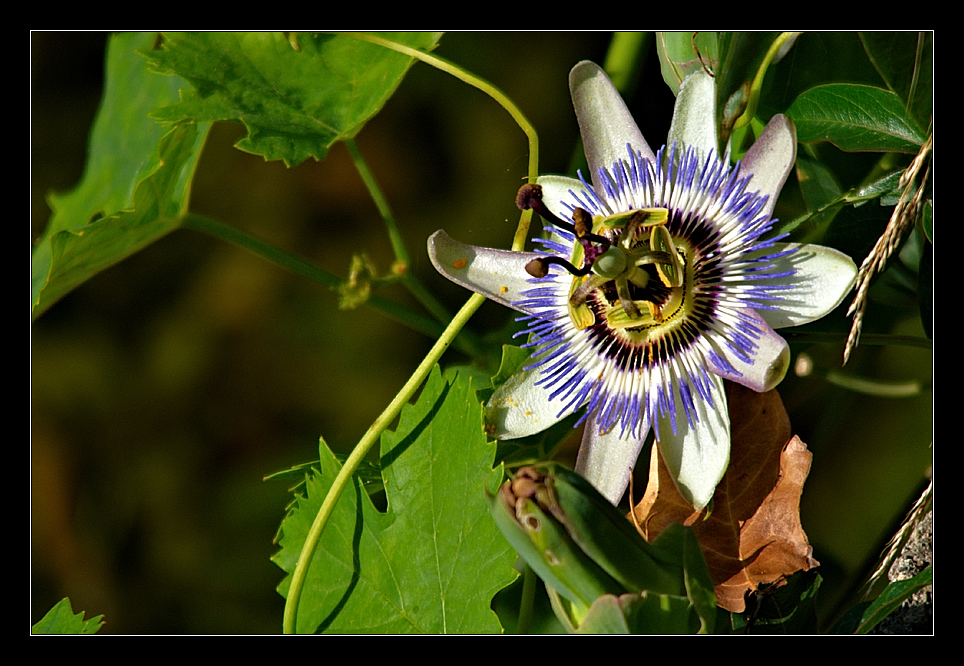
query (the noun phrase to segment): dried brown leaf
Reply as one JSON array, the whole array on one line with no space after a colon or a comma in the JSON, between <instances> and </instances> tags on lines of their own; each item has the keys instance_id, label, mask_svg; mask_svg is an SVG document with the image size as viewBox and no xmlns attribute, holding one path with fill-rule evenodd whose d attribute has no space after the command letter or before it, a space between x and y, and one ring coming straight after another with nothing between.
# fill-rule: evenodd
<instances>
[{"instance_id":1,"label":"dried brown leaf","mask_svg":"<svg viewBox=\"0 0 964 666\"><path fill-rule=\"evenodd\" d=\"M702 549L714 583L718 606L733 612L744 612L746 591L757 591L760 585L779 583L792 574L818 565L800 522L799 503L804 483L809 472L812 456L798 436L792 436L789 420L779 395L775 390L760 394L727 381L727 392L731 424L731 460L727 471L716 490L708 518L706 509L695 512L679 493L655 446L651 458L649 483L643 497L634 509L635 519L647 540L652 540L669 524L676 522L693 527Z\"/></svg>"}]
</instances>

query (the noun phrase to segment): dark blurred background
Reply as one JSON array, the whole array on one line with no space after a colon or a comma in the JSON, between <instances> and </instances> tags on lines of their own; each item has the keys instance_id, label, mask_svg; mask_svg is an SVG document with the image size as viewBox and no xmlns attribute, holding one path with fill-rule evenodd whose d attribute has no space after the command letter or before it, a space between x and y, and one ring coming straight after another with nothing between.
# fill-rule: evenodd
<instances>
[{"instance_id":1,"label":"dark blurred background","mask_svg":"<svg viewBox=\"0 0 964 666\"><path fill-rule=\"evenodd\" d=\"M283 600L274 590L284 574L268 560L276 548L272 542L298 477L262 481L264 476L316 459L319 435L336 451L348 452L396 393L433 342L367 308L340 311L336 294L225 243L188 231L178 231L88 281L46 312L31 328L32 623L65 595L77 610L106 615L105 633L255 633L280 631ZM357 143L389 201L412 254L412 271L455 312L468 294L435 274L425 255L425 239L440 227L469 244L508 247L519 216L512 200L527 171L526 138L504 110L482 93L423 64L415 65L382 111L358 134ZM895 510L912 492L930 458L930 395L888 403L844 394L820 380L789 377L784 395L796 427L817 455L805 496L805 526L829 575L845 578L880 541ZM242 229L337 275L346 276L353 253L365 252L384 275L394 259L383 224L343 145L334 146L324 162L308 162L291 169L232 148L244 131L238 124L218 123L212 130L199 165L190 210ZM569 170L579 136L567 88L568 70L582 58L603 62L610 37L607 33L514 33L447 33L435 53L488 80L512 98L539 131L543 174ZM87 137L101 95L107 33L32 33L32 237L39 235L49 217L46 194L73 188L83 173ZM632 109L654 148L664 141L673 104L651 43ZM899 378L930 367L930 353L889 347L854 359L855 367L884 368ZM487 303L469 327L477 334L499 336L513 320L510 311ZM839 347L808 352L839 367ZM419 308L399 287L389 287L380 294ZM466 360L454 349L443 360L449 364ZM893 433L894 422L907 427L906 436ZM882 502L881 516L866 514ZM869 449L853 442L870 438Z\"/></svg>"},{"instance_id":2,"label":"dark blurred background","mask_svg":"<svg viewBox=\"0 0 964 666\"><path fill-rule=\"evenodd\" d=\"M269 559L295 476L263 483L263 476L316 458L319 435L336 451L349 451L410 375L433 342L367 308L339 311L337 295L234 247L189 231L177 231L84 284L45 313L32 327L32 623L63 596L70 596L75 609L106 616L105 632L279 632L283 600L275 590L283 574ZM357 144L389 200L413 258L413 270L455 310L468 295L436 275L425 256L425 239L442 226L466 242L507 247L519 216L513 201L528 166L526 138L503 109L482 93L421 63L414 66L386 107L357 137ZM324 162L309 161L293 169L232 148L244 133L240 124L216 123L199 164L190 209L247 231L337 275L346 276L353 253L365 252L385 275L393 257L380 217L343 146L335 145ZM101 95L107 33L33 33L32 38L32 235L39 235L49 216L45 195L74 187L83 173L87 137ZM489 80L513 98L542 136L542 164L545 171L566 171L579 135L567 89L567 70L581 58L603 59L609 40L608 34L455 33L444 36L436 53ZM488 304L474 318L477 333L500 329L513 317L507 310ZM419 308L399 287L389 287L381 294ZM446 360L465 360L453 351Z\"/></svg>"}]
</instances>

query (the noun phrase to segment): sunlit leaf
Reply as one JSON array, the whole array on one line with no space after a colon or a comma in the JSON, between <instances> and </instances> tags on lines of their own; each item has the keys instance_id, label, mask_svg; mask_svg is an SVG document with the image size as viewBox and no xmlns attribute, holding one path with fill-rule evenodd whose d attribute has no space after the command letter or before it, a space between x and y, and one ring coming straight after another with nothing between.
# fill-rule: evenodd
<instances>
[{"instance_id":1,"label":"sunlit leaf","mask_svg":"<svg viewBox=\"0 0 964 666\"><path fill-rule=\"evenodd\" d=\"M64 598L46 613L44 617L33 626L32 634L95 634L104 623L102 614L88 620L84 620L84 612L74 614L69 598Z\"/></svg>"},{"instance_id":2,"label":"sunlit leaf","mask_svg":"<svg viewBox=\"0 0 964 666\"><path fill-rule=\"evenodd\" d=\"M502 469L492 469L495 446L487 443L482 430L482 409L466 378L447 383L435 367L416 404L403 408L397 431L382 433L381 458L388 508L386 513L379 512L356 482L341 496L312 560L298 612L297 632L368 633L500 633L501 627L490 607L493 595L517 577L512 568L516 555L492 521L485 493L498 487ZM307 481L306 496L301 496L282 524L281 550L272 560L291 574L308 530L340 466L323 442L320 448L320 474L312 474ZM287 595L290 574L278 589Z\"/></svg>"},{"instance_id":3,"label":"sunlit leaf","mask_svg":"<svg viewBox=\"0 0 964 666\"><path fill-rule=\"evenodd\" d=\"M193 32L189 33L165 33L161 48L148 54L157 68L180 75L194 87L183 91L183 100L155 114L158 119L177 121L189 118L200 121L238 121L244 124L249 134L237 143L237 148L294 166L311 157L321 160L336 141L354 137L367 121L378 112L397 87L414 59L392 50L344 35L311 33L297 35L297 51L286 34L278 32ZM433 50L441 33L383 33L384 38L418 49Z\"/></svg>"},{"instance_id":4,"label":"sunlit leaf","mask_svg":"<svg viewBox=\"0 0 964 666\"><path fill-rule=\"evenodd\" d=\"M916 153L926 138L918 125L908 115L901 100L895 93L871 86L847 84L829 84L812 88L799 96L786 112L795 122L798 140L803 143L828 141L846 151L870 151Z\"/></svg>"},{"instance_id":5,"label":"sunlit leaf","mask_svg":"<svg viewBox=\"0 0 964 666\"><path fill-rule=\"evenodd\" d=\"M49 203L53 214L44 233L34 247L32 261L32 310L35 318L53 302L97 272L117 262L173 230L186 209L193 174L209 125L189 123L164 126L147 117L150 112L178 100L178 90L187 84L181 79L150 72L146 60L134 51L150 48L156 37L154 33L113 34L108 45L105 92L90 137L87 163L81 184L67 194L49 196Z\"/></svg>"}]
</instances>

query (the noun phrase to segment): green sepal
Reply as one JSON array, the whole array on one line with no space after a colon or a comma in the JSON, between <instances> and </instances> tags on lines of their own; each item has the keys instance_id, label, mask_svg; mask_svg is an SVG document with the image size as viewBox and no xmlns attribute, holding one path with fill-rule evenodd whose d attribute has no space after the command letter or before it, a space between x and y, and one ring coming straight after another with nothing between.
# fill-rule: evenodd
<instances>
[{"instance_id":1,"label":"green sepal","mask_svg":"<svg viewBox=\"0 0 964 666\"><path fill-rule=\"evenodd\" d=\"M601 595L626 592L623 588L578 548L560 525L542 511L536 502L522 499L516 507L506 499L506 495L501 488L497 496L490 498L490 506L497 525L509 542L544 582L584 611Z\"/></svg>"},{"instance_id":2,"label":"green sepal","mask_svg":"<svg viewBox=\"0 0 964 666\"><path fill-rule=\"evenodd\" d=\"M647 543L627 518L580 475L562 466L550 463L546 466L550 473L546 478L546 484L553 492L556 502L550 509L555 517L565 528L575 543L598 565L630 592L650 591L663 594L685 595L683 570L679 559Z\"/></svg>"},{"instance_id":3,"label":"green sepal","mask_svg":"<svg viewBox=\"0 0 964 666\"><path fill-rule=\"evenodd\" d=\"M579 619L565 614L567 609L556 599L549 597L554 611L567 631L576 634L689 634L702 633L700 618L692 611L692 605L687 598L675 595L663 595L644 592L640 594L606 595L598 598Z\"/></svg>"},{"instance_id":4,"label":"green sepal","mask_svg":"<svg viewBox=\"0 0 964 666\"><path fill-rule=\"evenodd\" d=\"M710 633L713 629L716 613L712 581L693 531L680 525L670 525L651 545L644 540L627 518L577 473L554 463L519 469L514 479L503 485L491 502L493 516L505 536L548 587L554 611L571 632L590 633Z\"/></svg>"}]
</instances>

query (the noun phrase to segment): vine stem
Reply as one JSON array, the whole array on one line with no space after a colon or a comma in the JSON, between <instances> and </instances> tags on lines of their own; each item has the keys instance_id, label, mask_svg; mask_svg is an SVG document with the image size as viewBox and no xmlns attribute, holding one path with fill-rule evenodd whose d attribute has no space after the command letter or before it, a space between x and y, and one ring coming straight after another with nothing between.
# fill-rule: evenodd
<instances>
[{"instance_id":1,"label":"vine stem","mask_svg":"<svg viewBox=\"0 0 964 666\"><path fill-rule=\"evenodd\" d=\"M309 565L321 536L335 505L361 462L378 439L381 433L394 419L425 379L435 364L471 316L485 301L485 297L474 293L453 319L401 390L383 412L373 423L349 456L334 480L308 533L293 574L286 601L283 628L285 633L294 633L298 604Z\"/></svg>"},{"instance_id":2,"label":"vine stem","mask_svg":"<svg viewBox=\"0 0 964 666\"><path fill-rule=\"evenodd\" d=\"M246 250L276 265L291 271L336 292L343 283L340 278L294 256L274 246L229 225L194 214L187 214L181 221L181 228L188 229L214 237ZM438 321L422 316L373 293L365 302L365 306L377 310L391 319L431 338L437 337L444 329L445 319ZM477 345L473 339L462 336L455 341L454 345L467 354L473 355L477 350Z\"/></svg>"},{"instance_id":3,"label":"vine stem","mask_svg":"<svg viewBox=\"0 0 964 666\"><path fill-rule=\"evenodd\" d=\"M391 268L394 276L422 305L443 327L451 318L451 314L444 306L410 271L411 259L402 235L388 202L362 155L354 139L346 139L344 143L360 176L375 204L384 222L395 256L395 265ZM459 339L462 350L476 358L482 355L482 348L475 336L465 330Z\"/></svg>"},{"instance_id":4,"label":"vine stem","mask_svg":"<svg viewBox=\"0 0 964 666\"><path fill-rule=\"evenodd\" d=\"M932 349L932 340L917 336L882 334L869 334L861 337L861 344L867 345L890 346L903 346L927 349ZM834 343L846 341L846 334L830 332L783 331L779 334L789 342L818 343Z\"/></svg>"},{"instance_id":5,"label":"vine stem","mask_svg":"<svg viewBox=\"0 0 964 666\"><path fill-rule=\"evenodd\" d=\"M799 32L783 32L772 42L763 60L758 68L751 85L749 97L745 111L735 122L733 128L735 130L749 124L755 115L765 74L770 65L784 48L789 48L800 34Z\"/></svg>"},{"instance_id":6,"label":"vine stem","mask_svg":"<svg viewBox=\"0 0 964 666\"><path fill-rule=\"evenodd\" d=\"M410 264L410 257L403 239L388 202L377 183L374 176L353 139L349 138L344 141L346 147L360 176L384 221L395 256L395 261L402 264L406 267Z\"/></svg>"},{"instance_id":7,"label":"vine stem","mask_svg":"<svg viewBox=\"0 0 964 666\"><path fill-rule=\"evenodd\" d=\"M535 129L518 108L503 92L487 82L463 70L454 64L436 56L370 34L350 32L341 34L382 46L422 61L486 93L502 106L516 122L526 135L529 143L528 179L533 183L538 176L538 161L539 157L538 138ZM522 215L513 240L512 250L519 251L523 249L528 238L531 213Z\"/></svg>"},{"instance_id":8,"label":"vine stem","mask_svg":"<svg viewBox=\"0 0 964 666\"><path fill-rule=\"evenodd\" d=\"M470 318L486 299L481 295L473 294L455 316L401 390L359 441L337 475L318 512L307 535L294 570L286 599L283 621L283 633L295 633L298 605L310 563L333 509L360 463L385 429L400 412L421 385L435 364ZM342 33L349 36L394 50L427 63L486 93L506 109L527 136L529 144L528 176L531 183L538 177L538 139L535 130L514 104L497 88L438 57L375 36L362 33ZM522 250L528 237L532 210L522 211L511 248L517 251Z\"/></svg>"}]
</instances>

